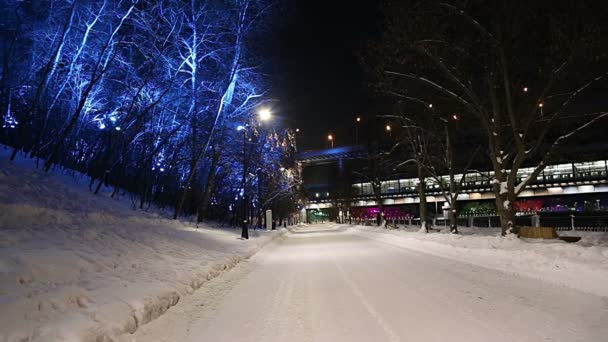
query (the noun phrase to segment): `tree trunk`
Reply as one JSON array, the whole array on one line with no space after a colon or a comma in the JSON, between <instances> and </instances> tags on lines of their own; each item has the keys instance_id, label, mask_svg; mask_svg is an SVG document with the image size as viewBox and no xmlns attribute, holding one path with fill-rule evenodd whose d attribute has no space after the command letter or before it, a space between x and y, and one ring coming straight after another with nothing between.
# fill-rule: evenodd
<instances>
[{"instance_id":1,"label":"tree trunk","mask_svg":"<svg viewBox=\"0 0 608 342\"><path fill-rule=\"evenodd\" d=\"M451 233L456 234L458 233L458 212L457 203L455 198L452 198L449 212L450 230Z\"/></svg>"},{"instance_id":2,"label":"tree trunk","mask_svg":"<svg viewBox=\"0 0 608 342\"><path fill-rule=\"evenodd\" d=\"M419 165L418 170L418 175L419 181L418 192L420 200L419 207L420 215L420 219L421 225L420 232L428 232L428 226L427 222L428 218L427 208L426 193L426 181L422 173L422 169Z\"/></svg>"},{"instance_id":3,"label":"tree trunk","mask_svg":"<svg viewBox=\"0 0 608 342\"><path fill-rule=\"evenodd\" d=\"M221 148L216 148L215 152L212 157L212 162L209 173L203 197L201 204L198 209L197 222L198 223L202 222L206 218L208 206L210 202L214 187L217 171L217 167L219 163L221 152Z\"/></svg>"},{"instance_id":4,"label":"tree trunk","mask_svg":"<svg viewBox=\"0 0 608 342\"><path fill-rule=\"evenodd\" d=\"M501 233L503 237L509 234L517 234L516 225L515 227L516 218L516 214L514 206L513 207L514 200L513 196L509 194L498 194L496 197L496 201L497 213L499 217L501 226Z\"/></svg>"}]
</instances>

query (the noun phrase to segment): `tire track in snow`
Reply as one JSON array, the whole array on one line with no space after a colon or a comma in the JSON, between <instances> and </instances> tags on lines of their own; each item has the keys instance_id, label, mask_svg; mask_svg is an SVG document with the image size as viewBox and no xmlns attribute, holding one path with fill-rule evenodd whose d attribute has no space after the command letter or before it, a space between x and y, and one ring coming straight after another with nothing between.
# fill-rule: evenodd
<instances>
[{"instance_id":1,"label":"tire track in snow","mask_svg":"<svg viewBox=\"0 0 608 342\"><path fill-rule=\"evenodd\" d=\"M359 300L363 306L387 335L388 341L395 342L401 341L400 337L399 337L391 327L383 318L373 306L365 297L359 288L356 284L348 275L342 267L338 264L336 256L332 254L327 253L330 258L335 266L338 270L341 276L344 281L348 286L351 291Z\"/></svg>"}]
</instances>

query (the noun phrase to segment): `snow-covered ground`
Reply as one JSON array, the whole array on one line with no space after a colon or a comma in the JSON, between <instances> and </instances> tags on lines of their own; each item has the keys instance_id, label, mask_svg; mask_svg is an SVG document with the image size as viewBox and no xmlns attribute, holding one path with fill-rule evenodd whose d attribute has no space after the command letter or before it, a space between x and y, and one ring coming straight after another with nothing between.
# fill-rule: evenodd
<instances>
[{"instance_id":1,"label":"snow-covered ground","mask_svg":"<svg viewBox=\"0 0 608 342\"><path fill-rule=\"evenodd\" d=\"M608 233L582 232L560 232L560 235L569 235L582 236L581 242L569 243L559 240L519 239L515 237L500 237L500 229L476 228L460 228L461 234L456 235L445 232L437 233L419 233L417 228L386 229L375 226L354 226L348 226L354 234L417 251L436 255L510 273L519 274L601 296L608 296Z\"/></svg>"},{"instance_id":2,"label":"snow-covered ground","mask_svg":"<svg viewBox=\"0 0 608 342\"><path fill-rule=\"evenodd\" d=\"M250 241L239 240L240 230L205 227L197 228L190 222L168 220L162 212L133 211L130 196L123 194L119 200L109 198L108 188L96 196L89 192L87 179L56 172L48 174L36 169L32 161L21 158L13 163L8 162L8 150L0 146L0 341L110 341L123 334L133 332L191 294L203 284L250 256L279 234L271 232L252 232Z\"/></svg>"},{"instance_id":3,"label":"snow-covered ground","mask_svg":"<svg viewBox=\"0 0 608 342\"><path fill-rule=\"evenodd\" d=\"M470 342L533 341L605 341L608 334L608 298L586 293L535 279L478 266L455 258L444 258L361 236L359 230L329 224L295 229L284 238L270 244L252 258L238 265L231 271L211 281L193 295L132 335L124 336L123 341L151 342L250 341L464 341Z\"/></svg>"}]
</instances>

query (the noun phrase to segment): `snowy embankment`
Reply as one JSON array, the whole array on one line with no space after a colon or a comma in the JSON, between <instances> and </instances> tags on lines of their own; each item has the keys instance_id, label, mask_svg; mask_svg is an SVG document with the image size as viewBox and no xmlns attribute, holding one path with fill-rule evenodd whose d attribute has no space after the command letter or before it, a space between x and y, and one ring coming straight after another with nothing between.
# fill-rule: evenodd
<instances>
[{"instance_id":1,"label":"snowy embankment","mask_svg":"<svg viewBox=\"0 0 608 342\"><path fill-rule=\"evenodd\" d=\"M417 229L402 228L397 230L366 226L350 226L351 230L357 235L394 245L455 260L459 260L479 266L530 277L576 289L588 293L604 296L608 296L608 246L603 243L590 246L590 241L608 241L605 233L586 234L575 232L570 235L586 235L580 243L571 244L558 240L519 239L515 237L501 237L498 229L476 229L472 231L466 228L461 229L462 234L438 233L418 233Z\"/></svg>"},{"instance_id":2,"label":"snowy embankment","mask_svg":"<svg viewBox=\"0 0 608 342\"><path fill-rule=\"evenodd\" d=\"M131 198L125 195L120 199L110 199L107 191L96 196L87 189L87 179L58 174L47 174L35 169L32 161L22 160L11 163L7 159L8 151L0 146L0 318L0 341L109 341L122 334L134 332L140 326L156 318L179 301L181 297L190 294L206 282L253 254L274 237L280 236L280 232L255 232L249 241L239 239L240 231L207 227L195 228L192 223L169 220L158 213L147 213L132 210Z\"/></svg>"}]
</instances>

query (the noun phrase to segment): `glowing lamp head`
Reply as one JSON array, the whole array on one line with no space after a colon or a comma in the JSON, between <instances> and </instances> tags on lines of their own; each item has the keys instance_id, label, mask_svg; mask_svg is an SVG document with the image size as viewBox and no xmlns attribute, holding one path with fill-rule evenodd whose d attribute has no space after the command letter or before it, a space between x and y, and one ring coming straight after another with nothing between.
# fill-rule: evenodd
<instances>
[{"instance_id":1,"label":"glowing lamp head","mask_svg":"<svg viewBox=\"0 0 608 342\"><path fill-rule=\"evenodd\" d=\"M241 131L245 129L244 125L238 125L236 129L238 130L236 131Z\"/></svg>"},{"instance_id":2,"label":"glowing lamp head","mask_svg":"<svg viewBox=\"0 0 608 342\"><path fill-rule=\"evenodd\" d=\"M331 134L330 133L327 137L328 140L331 141L333 140L333 135Z\"/></svg>"},{"instance_id":3,"label":"glowing lamp head","mask_svg":"<svg viewBox=\"0 0 608 342\"><path fill-rule=\"evenodd\" d=\"M385 128L387 132L390 132L391 130L391 126L387 124Z\"/></svg>"},{"instance_id":4,"label":"glowing lamp head","mask_svg":"<svg viewBox=\"0 0 608 342\"><path fill-rule=\"evenodd\" d=\"M296 128L295 132L298 133L300 132L300 129L298 128Z\"/></svg>"},{"instance_id":5,"label":"glowing lamp head","mask_svg":"<svg viewBox=\"0 0 608 342\"><path fill-rule=\"evenodd\" d=\"M543 103L539 103L538 106L539 108L543 108L544 104Z\"/></svg>"},{"instance_id":6,"label":"glowing lamp head","mask_svg":"<svg viewBox=\"0 0 608 342\"><path fill-rule=\"evenodd\" d=\"M524 87L523 90L524 92L528 92L528 87Z\"/></svg>"},{"instance_id":7,"label":"glowing lamp head","mask_svg":"<svg viewBox=\"0 0 608 342\"><path fill-rule=\"evenodd\" d=\"M272 114L270 110L266 108L263 108L258 111L258 116L259 120L263 121L267 121L270 119L271 119Z\"/></svg>"},{"instance_id":8,"label":"glowing lamp head","mask_svg":"<svg viewBox=\"0 0 608 342\"><path fill-rule=\"evenodd\" d=\"M454 114L452 117L453 120L459 120L459 118L457 114Z\"/></svg>"},{"instance_id":9,"label":"glowing lamp head","mask_svg":"<svg viewBox=\"0 0 608 342\"><path fill-rule=\"evenodd\" d=\"M358 116L356 119L356 122L360 122L361 120L360 116L359 118Z\"/></svg>"},{"instance_id":10,"label":"glowing lamp head","mask_svg":"<svg viewBox=\"0 0 608 342\"><path fill-rule=\"evenodd\" d=\"M433 108L433 104L429 104L429 106L428 104L429 108Z\"/></svg>"},{"instance_id":11,"label":"glowing lamp head","mask_svg":"<svg viewBox=\"0 0 608 342\"><path fill-rule=\"evenodd\" d=\"M280 171L285 171L285 169L286 168L282 167L281 166Z\"/></svg>"}]
</instances>

